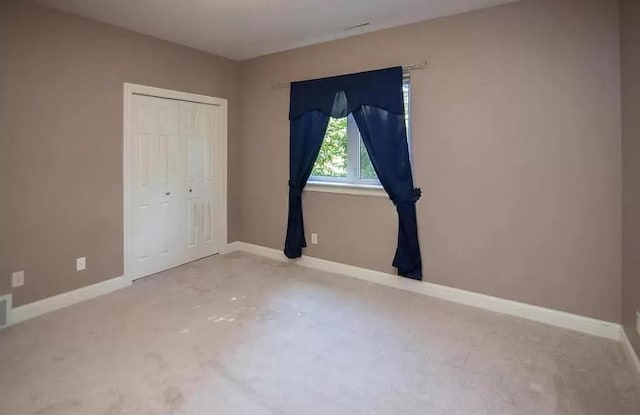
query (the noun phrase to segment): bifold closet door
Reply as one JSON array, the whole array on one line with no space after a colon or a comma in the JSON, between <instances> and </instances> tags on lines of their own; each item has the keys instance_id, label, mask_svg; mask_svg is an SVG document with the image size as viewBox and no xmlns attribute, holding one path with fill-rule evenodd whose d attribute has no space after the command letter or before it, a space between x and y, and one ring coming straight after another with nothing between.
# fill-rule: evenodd
<instances>
[{"instance_id":1,"label":"bifold closet door","mask_svg":"<svg viewBox=\"0 0 640 415\"><path fill-rule=\"evenodd\" d=\"M219 107L215 106L134 94L132 104L130 159L131 163L131 190L128 215L131 219L131 230L128 250L133 257L129 262L133 279L139 278L219 252L215 242L216 222L215 217L219 202L214 197L219 182L214 176L214 161L220 138L219 119Z\"/></svg>"},{"instance_id":2,"label":"bifold closet door","mask_svg":"<svg viewBox=\"0 0 640 415\"><path fill-rule=\"evenodd\" d=\"M132 219L131 248L135 259L133 273L134 277L142 277L169 268L180 261L182 256L181 247L184 243L181 230L184 213L179 190L185 177L184 153L180 130L180 102L172 100L139 95L134 95L132 104L132 138L131 145L132 177L131 210L130 215Z\"/></svg>"},{"instance_id":3,"label":"bifold closet door","mask_svg":"<svg viewBox=\"0 0 640 415\"><path fill-rule=\"evenodd\" d=\"M187 193L186 202L186 245L188 262L197 259L219 252L214 235L219 231L216 225L215 214L220 211L219 206L220 201L215 199L220 183L213 173L217 171L215 163L218 158L216 153L220 148L220 107L212 105L187 102L180 102L181 109L182 133L186 143L186 189Z\"/></svg>"}]
</instances>

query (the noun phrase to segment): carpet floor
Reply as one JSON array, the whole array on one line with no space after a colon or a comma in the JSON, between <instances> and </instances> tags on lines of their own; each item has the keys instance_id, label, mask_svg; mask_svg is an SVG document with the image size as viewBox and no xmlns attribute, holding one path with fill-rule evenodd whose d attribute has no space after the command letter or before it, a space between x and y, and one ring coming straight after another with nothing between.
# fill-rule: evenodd
<instances>
[{"instance_id":1,"label":"carpet floor","mask_svg":"<svg viewBox=\"0 0 640 415\"><path fill-rule=\"evenodd\" d=\"M139 281L129 288L45 315L0 331L0 414L12 415L221 414L368 414L471 414L640 415L640 381L619 343L319 271L241 253L210 257Z\"/></svg>"}]
</instances>

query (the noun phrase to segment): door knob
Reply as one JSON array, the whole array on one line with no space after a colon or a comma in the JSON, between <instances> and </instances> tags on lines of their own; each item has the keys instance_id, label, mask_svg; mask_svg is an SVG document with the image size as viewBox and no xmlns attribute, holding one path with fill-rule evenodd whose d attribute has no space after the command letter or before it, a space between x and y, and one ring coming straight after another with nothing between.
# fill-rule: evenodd
<instances>
[{"instance_id":1,"label":"door knob","mask_svg":"<svg viewBox=\"0 0 640 415\"><path fill-rule=\"evenodd\" d=\"M190 194L192 192L192 188L189 188L188 192L189 191Z\"/></svg>"}]
</instances>

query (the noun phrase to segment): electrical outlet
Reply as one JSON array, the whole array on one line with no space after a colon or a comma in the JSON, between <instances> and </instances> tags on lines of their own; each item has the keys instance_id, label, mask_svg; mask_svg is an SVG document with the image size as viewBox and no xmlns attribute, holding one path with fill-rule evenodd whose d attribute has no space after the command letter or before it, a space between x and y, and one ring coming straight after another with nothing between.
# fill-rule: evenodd
<instances>
[{"instance_id":1,"label":"electrical outlet","mask_svg":"<svg viewBox=\"0 0 640 415\"><path fill-rule=\"evenodd\" d=\"M76 270L78 271L82 271L86 269L86 257L76 258Z\"/></svg>"},{"instance_id":2,"label":"electrical outlet","mask_svg":"<svg viewBox=\"0 0 640 415\"><path fill-rule=\"evenodd\" d=\"M313 244L317 244L318 242L317 237L317 233L312 233L311 236L311 243Z\"/></svg>"},{"instance_id":3,"label":"electrical outlet","mask_svg":"<svg viewBox=\"0 0 640 415\"><path fill-rule=\"evenodd\" d=\"M25 282L24 271L18 271L12 273L12 286L13 288L23 286Z\"/></svg>"},{"instance_id":4,"label":"electrical outlet","mask_svg":"<svg viewBox=\"0 0 640 415\"><path fill-rule=\"evenodd\" d=\"M640 311L637 311L636 314L636 330L639 336L640 336Z\"/></svg>"}]
</instances>

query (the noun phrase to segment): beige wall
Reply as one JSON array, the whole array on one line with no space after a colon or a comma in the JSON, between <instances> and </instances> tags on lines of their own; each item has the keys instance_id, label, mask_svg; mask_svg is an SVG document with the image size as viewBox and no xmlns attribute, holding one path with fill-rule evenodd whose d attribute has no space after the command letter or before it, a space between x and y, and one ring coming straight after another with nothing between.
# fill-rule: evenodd
<instances>
[{"instance_id":1,"label":"beige wall","mask_svg":"<svg viewBox=\"0 0 640 415\"><path fill-rule=\"evenodd\" d=\"M428 281L612 321L620 321L621 271L621 177L619 23L617 2L606 0L525 0L518 3L378 32L253 59L241 64L241 96L243 119L241 130L241 240L280 249L283 245L287 213L288 143L288 89L271 90L271 84L429 60L429 69L412 73L413 164L416 182L424 194L417 208L425 277ZM306 232L318 232L319 243L306 249L308 255L389 272L396 241L396 219L394 209L386 199L305 192L304 201Z\"/></svg>"},{"instance_id":2,"label":"beige wall","mask_svg":"<svg viewBox=\"0 0 640 415\"><path fill-rule=\"evenodd\" d=\"M239 149L237 138L239 125L237 63L119 28L22 2L1 1L0 9L0 293L9 292L10 272L22 269L26 271L26 286L13 290L15 303L19 305L103 280L119 276L123 274L122 223L122 95L123 81L215 96L229 99L229 146L231 159L237 158ZM237 164L229 163L230 197L229 212L237 211ZM81 273L75 273L75 257L86 256L88 269ZM229 237L234 241L238 236L236 220L229 222Z\"/></svg>"},{"instance_id":3,"label":"beige wall","mask_svg":"<svg viewBox=\"0 0 640 415\"><path fill-rule=\"evenodd\" d=\"M621 5L621 51L622 73L622 138L623 160L623 256L622 279L622 320L629 338L640 357L640 337L635 329L635 312L640 309L640 114L640 3L636 0L622 0Z\"/></svg>"}]
</instances>

